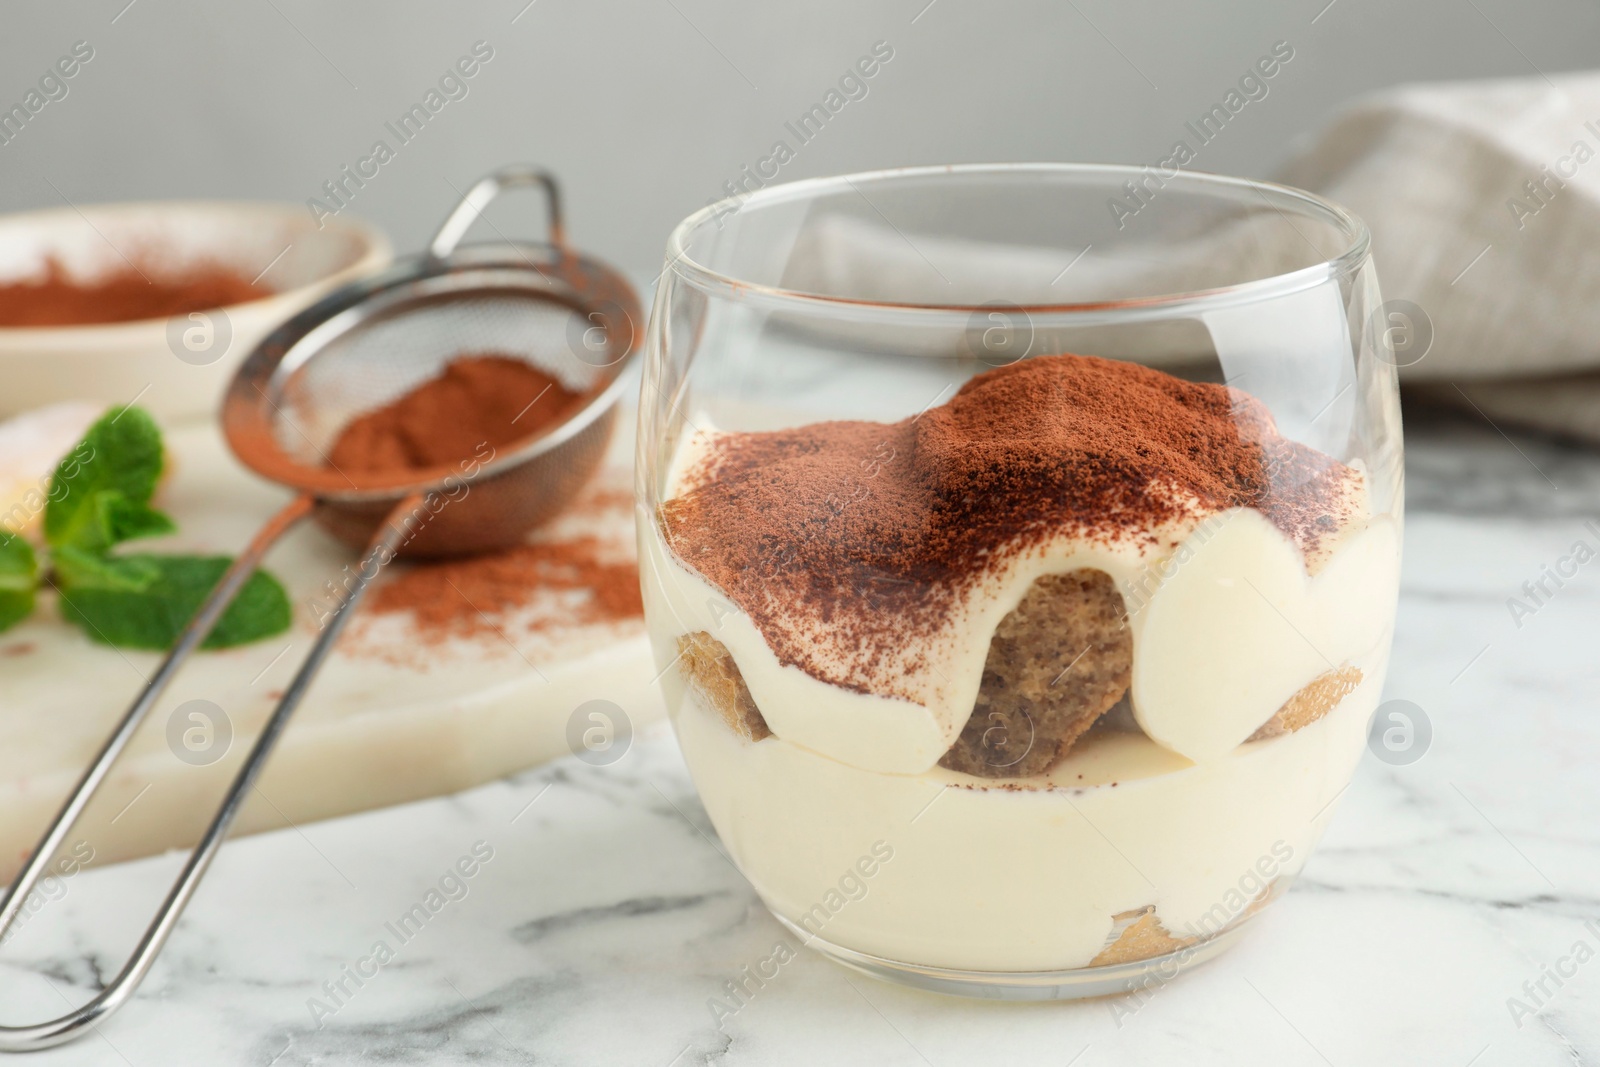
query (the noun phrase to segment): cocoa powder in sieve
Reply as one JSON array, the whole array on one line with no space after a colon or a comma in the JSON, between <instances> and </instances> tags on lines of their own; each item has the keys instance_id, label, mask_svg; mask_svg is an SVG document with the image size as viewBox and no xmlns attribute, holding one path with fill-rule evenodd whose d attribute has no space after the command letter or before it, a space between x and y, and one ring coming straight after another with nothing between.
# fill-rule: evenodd
<instances>
[{"instance_id":1,"label":"cocoa powder in sieve","mask_svg":"<svg viewBox=\"0 0 1600 1067\"><path fill-rule=\"evenodd\" d=\"M351 473L388 473L447 465L474 458L483 444L499 447L534 435L567 417L586 397L565 387L558 379L522 359L491 353L459 355L438 375L388 404L357 417L342 429L329 453L330 466Z\"/></svg>"},{"instance_id":2,"label":"cocoa powder in sieve","mask_svg":"<svg viewBox=\"0 0 1600 1067\"><path fill-rule=\"evenodd\" d=\"M527 544L458 559L395 565L373 589L366 609L371 615L409 614L414 638L427 646L456 638L508 641L507 627L526 633L625 621L642 616L638 568L631 555L591 535L561 537L545 529ZM523 359L492 353L459 355L442 372L391 403L355 418L340 433L329 453L330 465L348 472L393 472L452 464L475 457L484 443L499 447L534 436L566 419L589 399ZM601 485L591 486L566 514L586 528L631 527L631 494ZM523 609L549 605L560 597L559 613L529 613Z\"/></svg>"},{"instance_id":3,"label":"cocoa powder in sieve","mask_svg":"<svg viewBox=\"0 0 1600 1067\"><path fill-rule=\"evenodd\" d=\"M252 283L247 277L214 261L192 265L176 276L149 263L142 267L133 264L91 280L75 280L57 259L50 258L42 278L0 285L0 327L47 327L106 324L172 317L256 300L272 295L272 289Z\"/></svg>"}]
</instances>

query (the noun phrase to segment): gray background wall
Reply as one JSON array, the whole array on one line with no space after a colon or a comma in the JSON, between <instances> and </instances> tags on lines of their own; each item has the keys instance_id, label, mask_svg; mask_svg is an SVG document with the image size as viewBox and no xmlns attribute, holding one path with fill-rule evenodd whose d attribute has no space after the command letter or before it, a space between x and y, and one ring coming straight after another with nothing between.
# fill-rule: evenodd
<instances>
[{"instance_id":1,"label":"gray background wall","mask_svg":"<svg viewBox=\"0 0 1600 1067\"><path fill-rule=\"evenodd\" d=\"M1409 80L1550 73L1593 65L1600 42L1600 6L1579 0L1328 0L1121 3L1111 0L823 0L808 4L715 0L497 0L330 4L304 0L95 0L87 3L6 5L0 37L0 108L10 108L75 40L89 40L96 57L0 153L0 211L116 199L237 196L303 202L380 138L398 144L384 126L418 101L477 39L490 43L495 57L354 198L349 209L386 227L401 250L416 249L456 196L479 173L507 160L538 160L565 178L574 241L630 269L654 273L668 229L783 140L798 143L783 127L824 97L850 65L882 39L895 56L781 171L784 179L903 164L988 160L1155 160L1276 41L1289 41L1296 56L1197 161L1196 168L1263 176L1341 101L1366 90ZM490 216L505 229L533 225L533 209L506 204Z\"/></svg>"}]
</instances>

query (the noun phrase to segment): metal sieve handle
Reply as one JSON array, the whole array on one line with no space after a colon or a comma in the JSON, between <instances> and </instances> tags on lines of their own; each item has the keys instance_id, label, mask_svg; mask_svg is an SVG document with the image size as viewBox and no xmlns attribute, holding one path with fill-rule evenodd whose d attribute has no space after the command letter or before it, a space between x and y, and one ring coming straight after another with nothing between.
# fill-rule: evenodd
<instances>
[{"instance_id":1,"label":"metal sieve handle","mask_svg":"<svg viewBox=\"0 0 1600 1067\"><path fill-rule=\"evenodd\" d=\"M541 186L545 190L549 213L549 243L565 255L567 251L559 187L554 177L547 171L528 165L512 165L497 170L479 180L454 208L431 240L427 253L436 260L449 256L486 206L507 189Z\"/></svg>"},{"instance_id":2,"label":"metal sieve handle","mask_svg":"<svg viewBox=\"0 0 1600 1067\"><path fill-rule=\"evenodd\" d=\"M215 815L123 969L92 1001L58 1018L29 1026L0 1026L0 1052L35 1051L78 1038L128 1001L148 972L209 867L288 722L373 576L410 534L423 496L411 495L399 504L370 544L354 584L330 618L264 726ZM0 905L0 936L13 923L45 869L138 727L188 655L202 643L273 543L313 511L314 499L303 494L286 506L263 527L216 585L84 775Z\"/></svg>"}]
</instances>

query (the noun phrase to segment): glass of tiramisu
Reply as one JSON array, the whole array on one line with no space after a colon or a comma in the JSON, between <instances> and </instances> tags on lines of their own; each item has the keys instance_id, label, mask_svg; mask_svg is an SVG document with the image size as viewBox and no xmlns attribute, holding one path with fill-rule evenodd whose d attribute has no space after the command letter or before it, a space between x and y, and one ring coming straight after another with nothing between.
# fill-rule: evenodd
<instances>
[{"instance_id":1,"label":"glass of tiramisu","mask_svg":"<svg viewBox=\"0 0 1600 1067\"><path fill-rule=\"evenodd\" d=\"M650 325L639 434L638 521L647 619L678 739L709 817L734 861L793 940L876 976L949 992L1008 998L1069 997L1152 989L1225 947L1287 889L1308 858L1359 760L1386 671L1398 585L1403 461L1392 345L1363 225L1340 207L1290 188L1162 168L1043 165L929 167L749 188L686 219L672 235Z\"/></svg>"}]
</instances>

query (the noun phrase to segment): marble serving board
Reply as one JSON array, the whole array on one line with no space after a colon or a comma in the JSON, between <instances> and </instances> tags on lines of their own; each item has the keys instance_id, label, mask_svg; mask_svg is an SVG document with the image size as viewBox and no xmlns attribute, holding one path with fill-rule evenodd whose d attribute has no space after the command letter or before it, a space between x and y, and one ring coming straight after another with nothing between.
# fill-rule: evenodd
<instances>
[{"instance_id":1,"label":"marble serving board","mask_svg":"<svg viewBox=\"0 0 1600 1067\"><path fill-rule=\"evenodd\" d=\"M238 832L250 833L460 790L569 752L569 727L580 704L609 700L637 727L662 715L642 622L550 625L570 614L578 590L541 592L521 610L468 637L422 641L406 615L357 616L317 678L237 824ZM72 838L101 864L192 844L208 821L223 790L314 639L332 602L327 582L341 585L357 557L309 522L292 531L266 562L290 592L295 618L289 632L248 646L196 654L152 712ZM0 881L10 878L161 656L100 645L60 619L48 595L34 617L0 636ZM171 469L157 503L175 517L178 534L148 543L150 549L218 553L236 550L290 494L244 471L211 426L190 426L167 433ZM548 541L596 537L608 559L634 558L630 442L620 433L587 498L534 536ZM595 723L580 715L579 737Z\"/></svg>"}]
</instances>

